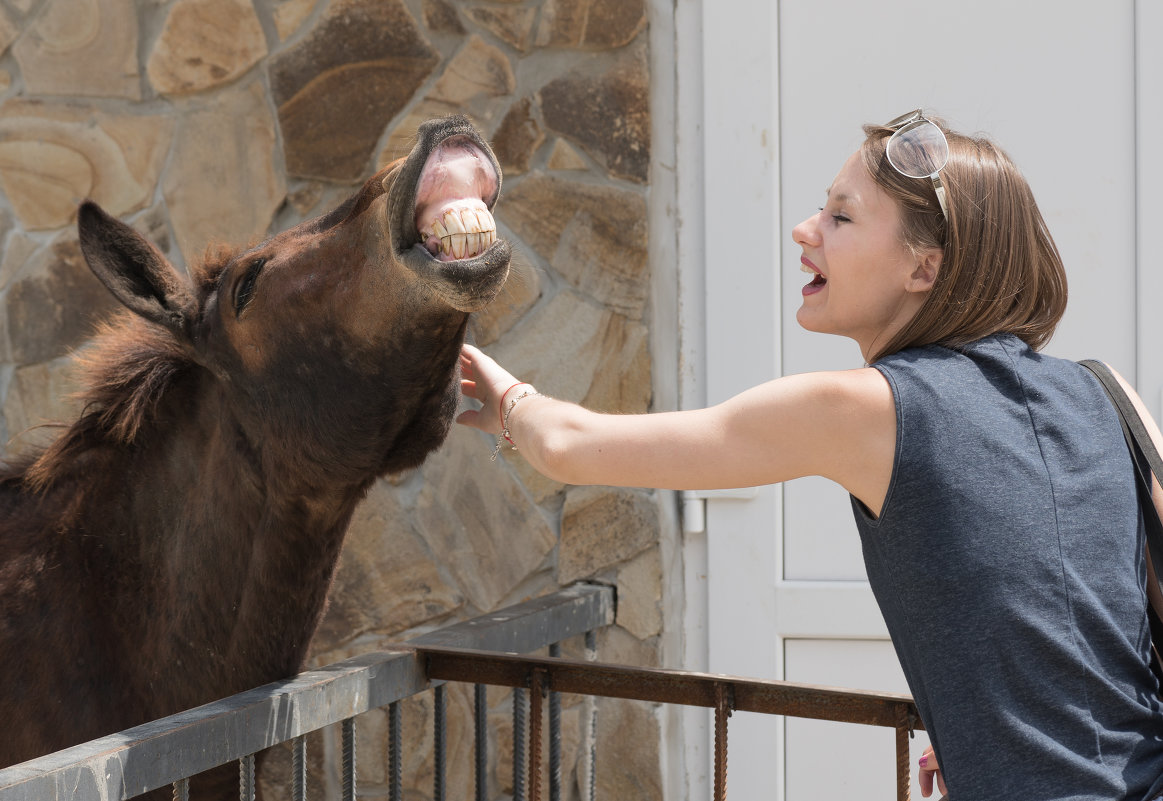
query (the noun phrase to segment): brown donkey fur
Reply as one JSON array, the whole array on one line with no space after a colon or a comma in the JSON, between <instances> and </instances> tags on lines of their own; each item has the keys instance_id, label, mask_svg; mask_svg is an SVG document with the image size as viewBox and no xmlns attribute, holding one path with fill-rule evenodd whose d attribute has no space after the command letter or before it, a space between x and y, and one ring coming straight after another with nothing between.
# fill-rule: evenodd
<instances>
[{"instance_id":1,"label":"brown donkey fur","mask_svg":"<svg viewBox=\"0 0 1163 801\"><path fill-rule=\"evenodd\" d=\"M81 246L92 269L128 309L105 329L87 354L85 411L45 452L0 465L0 718L0 766L9 765L294 674L299 671L321 612L349 518L375 477L417 466L444 439L459 400L457 366L469 314L493 299L508 275L508 244L482 233L480 253L459 260L440 254L415 214L471 205L491 209L500 190L500 170L490 150L463 117L425 123L412 154L373 177L341 207L248 249L202 265L188 282L148 241L89 202L78 212Z\"/></svg>"}]
</instances>

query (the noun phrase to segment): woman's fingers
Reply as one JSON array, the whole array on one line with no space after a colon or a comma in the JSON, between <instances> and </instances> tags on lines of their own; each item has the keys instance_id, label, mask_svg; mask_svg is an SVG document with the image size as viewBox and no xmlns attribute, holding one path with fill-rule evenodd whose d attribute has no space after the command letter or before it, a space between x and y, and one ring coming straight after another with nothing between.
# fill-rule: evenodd
<instances>
[{"instance_id":1,"label":"woman's fingers","mask_svg":"<svg viewBox=\"0 0 1163 801\"><path fill-rule=\"evenodd\" d=\"M919 780L922 796L926 798L932 795L935 780L938 790L943 794L947 793L945 783L933 749L930 745L924 751L919 761Z\"/></svg>"}]
</instances>

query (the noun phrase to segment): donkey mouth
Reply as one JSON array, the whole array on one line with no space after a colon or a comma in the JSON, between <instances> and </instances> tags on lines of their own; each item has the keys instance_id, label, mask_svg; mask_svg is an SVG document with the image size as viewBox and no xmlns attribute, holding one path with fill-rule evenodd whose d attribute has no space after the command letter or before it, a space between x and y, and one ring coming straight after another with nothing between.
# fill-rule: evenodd
<instances>
[{"instance_id":1,"label":"donkey mouth","mask_svg":"<svg viewBox=\"0 0 1163 801\"><path fill-rule=\"evenodd\" d=\"M492 161L474 141L464 135L454 135L433 147L426 160L417 183L414 220L418 242L434 259L444 262L477 258L497 242L497 228L490 209L497 199L500 181Z\"/></svg>"}]
</instances>

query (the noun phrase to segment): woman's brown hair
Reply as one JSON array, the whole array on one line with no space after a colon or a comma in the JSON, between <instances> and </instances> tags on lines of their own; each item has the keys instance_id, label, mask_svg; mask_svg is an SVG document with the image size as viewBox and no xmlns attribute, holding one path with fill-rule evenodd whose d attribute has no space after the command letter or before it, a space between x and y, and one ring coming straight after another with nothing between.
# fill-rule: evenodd
<instances>
[{"instance_id":1,"label":"woman's brown hair","mask_svg":"<svg viewBox=\"0 0 1163 801\"><path fill-rule=\"evenodd\" d=\"M955 348L996 333L1013 333L1035 349L1043 347L1050 339L1066 308L1067 284L1063 263L1026 181L1008 155L988 139L954 133L935 120L945 133L950 147L949 162L939 173L946 188L949 219L946 224L930 179L905 177L890 164L884 151L893 129L875 125L864 126L866 138L861 151L863 163L875 181L900 206L902 237L906 245L917 251L938 247L944 254L934 285L916 315L888 342L871 355L870 362L913 345L939 344Z\"/></svg>"}]
</instances>

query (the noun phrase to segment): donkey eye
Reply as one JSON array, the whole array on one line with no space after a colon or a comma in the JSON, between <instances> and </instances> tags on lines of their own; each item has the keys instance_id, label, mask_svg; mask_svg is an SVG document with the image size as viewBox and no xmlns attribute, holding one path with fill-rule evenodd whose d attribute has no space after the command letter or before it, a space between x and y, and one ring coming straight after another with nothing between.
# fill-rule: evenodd
<instances>
[{"instance_id":1,"label":"donkey eye","mask_svg":"<svg viewBox=\"0 0 1163 801\"><path fill-rule=\"evenodd\" d=\"M253 261L246 268L244 273L235 285L234 298L234 308L236 316L240 315L253 298L256 282L266 264L266 260L261 258Z\"/></svg>"}]
</instances>

